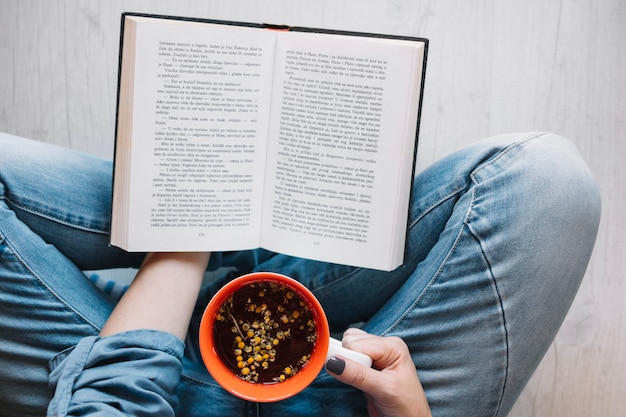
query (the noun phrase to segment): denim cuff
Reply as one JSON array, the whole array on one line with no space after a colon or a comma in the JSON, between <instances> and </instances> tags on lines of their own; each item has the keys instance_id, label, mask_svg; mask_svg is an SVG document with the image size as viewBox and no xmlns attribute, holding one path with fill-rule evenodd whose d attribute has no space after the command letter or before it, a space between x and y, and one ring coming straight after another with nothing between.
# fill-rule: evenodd
<instances>
[{"instance_id":1,"label":"denim cuff","mask_svg":"<svg viewBox=\"0 0 626 417\"><path fill-rule=\"evenodd\" d=\"M150 330L134 330L102 338L97 336L85 337L74 347L60 353L49 362L50 373L49 384L54 391L54 396L48 407L48 416L78 416L99 414L112 416L145 415L174 416L175 392L181 375L184 344L174 336L165 332Z\"/></svg>"}]
</instances>

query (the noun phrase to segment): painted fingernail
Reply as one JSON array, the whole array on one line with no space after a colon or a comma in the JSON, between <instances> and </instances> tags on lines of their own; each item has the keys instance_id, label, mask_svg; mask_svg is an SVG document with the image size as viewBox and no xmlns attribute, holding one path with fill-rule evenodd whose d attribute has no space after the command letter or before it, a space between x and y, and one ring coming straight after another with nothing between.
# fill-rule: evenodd
<instances>
[{"instance_id":1,"label":"painted fingernail","mask_svg":"<svg viewBox=\"0 0 626 417\"><path fill-rule=\"evenodd\" d=\"M344 360L341 359L333 356L327 361L326 365L326 369L330 372L336 375L340 375L343 373L346 364Z\"/></svg>"}]
</instances>

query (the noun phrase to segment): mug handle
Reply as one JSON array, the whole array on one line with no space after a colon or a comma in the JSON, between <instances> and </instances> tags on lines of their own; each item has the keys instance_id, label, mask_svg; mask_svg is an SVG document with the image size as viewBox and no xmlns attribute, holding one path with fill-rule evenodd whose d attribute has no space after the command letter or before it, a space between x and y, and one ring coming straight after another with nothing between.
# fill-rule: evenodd
<instances>
[{"instance_id":1,"label":"mug handle","mask_svg":"<svg viewBox=\"0 0 626 417\"><path fill-rule=\"evenodd\" d=\"M348 358L368 367L372 367L372 359L368 356L362 353L347 349L342 346L342 342L336 339L331 337L330 340L328 351L326 358L326 362L333 356L339 355Z\"/></svg>"}]
</instances>

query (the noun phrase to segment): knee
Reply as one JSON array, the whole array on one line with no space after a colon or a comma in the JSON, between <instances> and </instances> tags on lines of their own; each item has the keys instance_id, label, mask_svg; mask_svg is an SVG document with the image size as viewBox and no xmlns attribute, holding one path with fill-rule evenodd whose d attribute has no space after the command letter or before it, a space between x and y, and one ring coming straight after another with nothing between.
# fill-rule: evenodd
<instances>
[{"instance_id":1,"label":"knee","mask_svg":"<svg viewBox=\"0 0 626 417\"><path fill-rule=\"evenodd\" d=\"M522 205L513 211L523 218L522 222L536 236L527 238L554 255L558 252L567 259L569 253L574 257L587 261L595 244L601 213L601 200L599 188L592 173L574 144L566 138L552 134L542 134L519 144L520 157L513 160L512 165L518 165L519 170L514 170L519 178L517 184L525 202L517 200Z\"/></svg>"},{"instance_id":2,"label":"knee","mask_svg":"<svg viewBox=\"0 0 626 417\"><path fill-rule=\"evenodd\" d=\"M501 151L472 173L474 180L481 184L483 191L489 192L494 207L502 208L505 214L503 224L529 231L523 235L538 244L542 241L552 242L556 245L566 245L574 239L588 248L593 247L599 224L601 210L599 189L589 168L572 142L558 135L546 133L509 135L493 138L490 145L499 147Z\"/></svg>"},{"instance_id":3,"label":"knee","mask_svg":"<svg viewBox=\"0 0 626 417\"><path fill-rule=\"evenodd\" d=\"M555 210L557 215L571 217L571 220L579 224L587 224L593 228L594 236L599 222L601 211L601 198L599 188L591 171L582 157L574 143L563 137L553 134L544 134L525 144L526 150L530 155L529 162L531 171L530 176L535 178L542 187L538 189L538 195L534 198L541 198L546 200L546 206L550 206Z\"/></svg>"}]
</instances>

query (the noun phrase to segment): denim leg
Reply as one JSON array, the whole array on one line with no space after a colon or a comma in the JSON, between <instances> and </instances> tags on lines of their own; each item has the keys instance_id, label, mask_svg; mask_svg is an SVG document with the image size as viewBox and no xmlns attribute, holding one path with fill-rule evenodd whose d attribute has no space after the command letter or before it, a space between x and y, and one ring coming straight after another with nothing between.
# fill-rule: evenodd
<instances>
[{"instance_id":1,"label":"denim leg","mask_svg":"<svg viewBox=\"0 0 626 417\"><path fill-rule=\"evenodd\" d=\"M139 267L144 254L131 254L109 246L112 165L110 161L65 148L0 133L0 382L0 416L44 416L52 393L48 389L48 361L64 350L73 346L84 337L97 334L113 309L113 303L86 278L82 271L110 268ZM189 416L226 415L246 416L255 406L234 398L211 380L205 369L185 359L185 369L179 388L180 414ZM239 252L219 253L212 257L211 268L235 265L241 274L275 254L260 250Z\"/></svg>"},{"instance_id":2,"label":"denim leg","mask_svg":"<svg viewBox=\"0 0 626 417\"><path fill-rule=\"evenodd\" d=\"M571 143L555 135L532 135L528 137L501 137L482 143L477 147L509 142L509 146L472 170L468 177L468 187L456 196L455 206L437 242L400 290L367 324L367 329L377 333L399 335L408 343L436 415L462 415L470 409L475 416L506 416L555 336L569 308L584 275L596 238L600 213L599 192L589 171Z\"/></svg>"},{"instance_id":3,"label":"denim leg","mask_svg":"<svg viewBox=\"0 0 626 417\"><path fill-rule=\"evenodd\" d=\"M0 179L2 188L0 198L32 231L54 246L65 256L83 271L119 267L138 267L143 258L143 254L131 254L109 245L112 183L112 161L69 149L0 133Z\"/></svg>"},{"instance_id":4,"label":"denim leg","mask_svg":"<svg viewBox=\"0 0 626 417\"><path fill-rule=\"evenodd\" d=\"M108 247L106 235L108 213L102 203L108 199L99 197L106 189L100 189L102 183L110 182L110 165L95 158L37 142L19 139L8 135L0 135L0 381L0 415L13 416L44 415L50 394L47 388L48 375L47 362L53 355L75 344L84 336L96 334L111 310L112 305L85 277L77 265L89 268L109 264L120 253Z\"/></svg>"},{"instance_id":5,"label":"denim leg","mask_svg":"<svg viewBox=\"0 0 626 417\"><path fill-rule=\"evenodd\" d=\"M317 264L277 256L268 261L272 268L305 281L323 301L331 321L342 325L351 321L365 321L364 329L375 334L400 336L408 343L435 416L505 416L537 366L560 326L583 277L595 241L600 211L598 190L588 170L572 144L562 138L547 134L519 134L491 138L447 157L419 175L416 180L405 266L389 274ZM281 403L262 405L263 415L284 416L306 415L311 410L342 416L364 415L364 401L358 392L339 384L323 372L313 385L296 397ZM389 286L394 293L388 297Z\"/></svg>"},{"instance_id":6,"label":"denim leg","mask_svg":"<svg viewBox=\"0 0 626 417\"><path fill-rule=\"evenodd\" d=\"M297 278L311 288L323 304L335 331L351 323L365 322L365 329L374 333L399 335L408 342L435 415L489 415L505 415L550 343L569 306L585 270L597 229L599 210L597 190L578 154L566 140L550 135L510 135L487 140L442 160L416 177L405 265L390 273L326 264L259 251L214 254L213 267L235 264L236 274L258 270L276 271ZM0 377L3 382L0 394L0 413L5 413L5 398L25 406L9 410L7 415L37 415L41 401L46 401L47 359L86 335L96 333L112 307L82 275L80 270L137 265L141 258L108 247L108 221L110 198L110 164L81 154L44 147L2 135L0 146L12 152L0 152L0 257ZM361 394L323 373L311 387L291 400L259 406L262 415L311 415L318 411L326 415L362 415L364 404ZM204 370L188 364L180 387L185 409L218 391ZM255 411L255 407L216 394L229 416ZM224 280L219 280L204 293L207 298ZM209 411L206 403L199 410Z\"/></svg>"}]
</instances>

